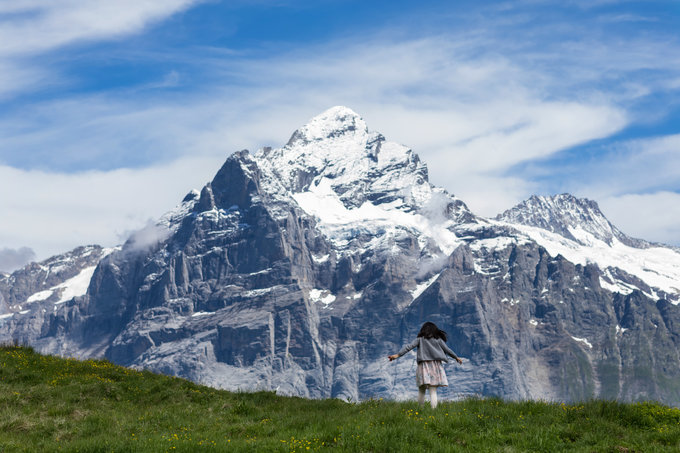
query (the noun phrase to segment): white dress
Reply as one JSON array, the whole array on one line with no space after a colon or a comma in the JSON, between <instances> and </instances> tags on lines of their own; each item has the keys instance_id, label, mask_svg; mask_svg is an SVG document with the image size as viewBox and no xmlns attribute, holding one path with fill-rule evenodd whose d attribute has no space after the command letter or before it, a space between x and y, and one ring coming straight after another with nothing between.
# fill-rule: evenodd
<instances>
[{"instance_id":1,"label":"white dress","mask_svg":"<svg viewBox=\"0 0 680 453\"><path fill-rule=\"evenodd\" d=\"M442 364L442 361L438 360L432 361L422 361L418 363L416 371L416 378L417 386L420 387L424 385L433 386L448 386L448 382L445 371Z\"/></svg>"}]
</instances>

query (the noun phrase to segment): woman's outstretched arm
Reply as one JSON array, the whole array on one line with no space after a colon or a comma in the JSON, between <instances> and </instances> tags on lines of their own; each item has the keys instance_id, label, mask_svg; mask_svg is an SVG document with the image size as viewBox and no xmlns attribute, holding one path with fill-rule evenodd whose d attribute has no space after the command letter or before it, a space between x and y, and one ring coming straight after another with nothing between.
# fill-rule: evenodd
<instances>
[{"instance_id":1,"label":"woman's outstretched arm","mask_svg":"<svg viewBox=\"0 0 680 453\"><path fill-rule=\"evenodd\" d=\"M418 346L419 342L419 338L416 338L411 344L407 345L400 351L396 354L395 354L388 356L389 360L392 361L402 356L413 349Z\"/></svg>"},{"instance_id":2,"label":"woman's outstretched arm","mask_svg":"<svg viewBox=\"0 0 680 453\"><path fill-rule=\"evenodd\" d=\"M443 351L448 355L454 359L457 363L462 364L462 360L448 347L444 341L440 339L440 341L439 341Z\"/></svg>"}]
</instances>

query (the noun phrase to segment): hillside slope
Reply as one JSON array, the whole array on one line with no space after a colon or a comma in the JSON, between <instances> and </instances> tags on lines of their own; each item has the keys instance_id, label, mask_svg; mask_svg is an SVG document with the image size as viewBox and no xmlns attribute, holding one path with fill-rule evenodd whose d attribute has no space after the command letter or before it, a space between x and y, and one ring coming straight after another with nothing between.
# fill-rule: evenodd
<instances>
[{"instance_id":1,"label":"hillside slope","mask_svg":"<svg viewBox=\"0 0 680 453\"><path fill-rule=\"evenodd\" d=\"M0 346L0 451L77 451L81 452L118 451L151 452L176 451L258 451L299 452L328 450L337 451L586 451L677 451L680 446L680 410L650 403L624 404L596 401L573 405L474 399L454 403L444 402L435 410L418 408L415 404L373 400L358 404L348 404L336 399L312 400L277 396L271 392L233 393L196 385L186 380L127 369L104 361L80 361L40 355L27 348Z\"/></svg>"}]
</instances>

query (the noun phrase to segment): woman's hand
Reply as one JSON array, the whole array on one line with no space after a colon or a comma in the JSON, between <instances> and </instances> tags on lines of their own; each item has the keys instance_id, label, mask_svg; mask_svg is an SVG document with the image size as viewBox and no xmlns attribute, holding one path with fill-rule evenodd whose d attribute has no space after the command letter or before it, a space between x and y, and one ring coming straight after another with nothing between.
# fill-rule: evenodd
<instances>
[{"instance_id":1,"label":"woman's hand","mask_svg":"<svg viewBox=\"0 0 680 453\"><path fill-rule=\"evenodd\" d=\"M398 355L397 354L393 354L393 355L388 356L388 358L391 362L392 361L398 358Z\"/></svg>"},{"instance_id":2,"label":"woman's hand","mask_svg":"<svg viewBox=\"0 0 680 453\"><path fill-rule=\"evenodd\" d=\"M461 359L458 357L455 358L455 359L458 364L462 364L463 363Z\"/></svg>"}]
</instances>

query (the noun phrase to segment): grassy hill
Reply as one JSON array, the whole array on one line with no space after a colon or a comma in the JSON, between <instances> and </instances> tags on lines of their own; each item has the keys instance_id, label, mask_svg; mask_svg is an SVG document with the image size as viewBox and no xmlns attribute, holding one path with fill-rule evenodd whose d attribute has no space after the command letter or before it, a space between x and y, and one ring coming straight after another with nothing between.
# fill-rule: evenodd
<instances>
[{"instance_id":1,"label":"grassy hill","mask_svg":"<svg viewBox=\"0 0 680 453\"><path fill-rule=\"evenodd\" d=\"M25 451L131 452L196 451L258 451L301 452L327 450L388 452L439 451L511 452L538 451L630 452L635 451L680 451L680 410L652 403L623 404L605 401L594 401L572 405L537 402L506 402L495 399L476 399L442 404L435 410L420 408L413 402L403 403L375 400L354 404L333 400L311 400L281 397L269 392L235 393L200 386L182 379L131 370L98 360L80 361L40 355L29 348L5 346L0 348L0 452Z\"/></svg>"}]
</instances>

